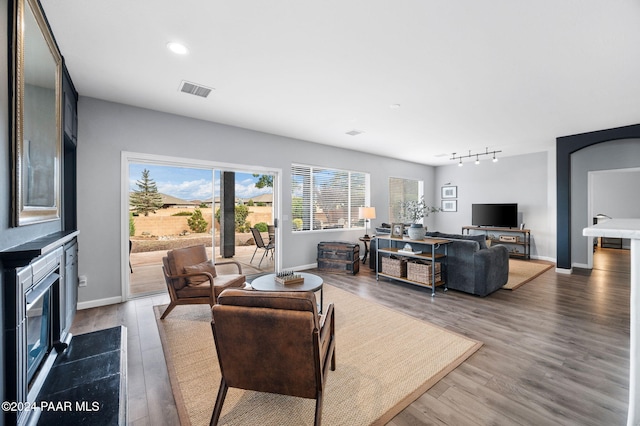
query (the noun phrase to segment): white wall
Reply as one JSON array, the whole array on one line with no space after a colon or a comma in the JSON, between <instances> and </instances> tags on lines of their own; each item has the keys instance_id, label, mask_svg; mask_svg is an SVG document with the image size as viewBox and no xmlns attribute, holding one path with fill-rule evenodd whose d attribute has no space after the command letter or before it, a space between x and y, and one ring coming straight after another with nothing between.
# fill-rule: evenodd
<instances>
[{"instance_id":1,"label":"white wall","mask_svg":"<svg viewBox=\"0 0 640 426\"><path fill-rule=\"evenodd\" d=\"M621 170L613 170L593 172L592 193L592 207L594 214L602 213L614 218L640 218L640 199L637 195L640 189L640 170L636 169L625 169Z\"/></svg>"},{"instance_id":2,"label":"white wall","mask_svg":"<svg viewBox=\"0 0 640 426\"><path fill-rule=\"evenodd\" d=\"M121 250L124 246L121 237L121 151L160 155L263 167L282 170L282 213L290 216L290 163L309 164L371 173L371 205L376 207L378 217L372 221L372 227L388 220L388 176L400 176L425 181L425 195L428 201L433 198L433 167L282 137L85 97L79 98L78 166L78 225L80 232L79 274L87 276L87 287L80 288L79 302L112 301L121 296ZM293 233L290 222L282 221L282 267L287 268L315 264L318 242L336 240L357 242L364 230L338 230L327 232Z\"/></svg>"},{"instance_id":3,"label":"white wall","mask_svg":"<svg viewBox=\"0 0 640 426\"><path fill-rule=\"evenodd\" d=\"M550 152L539 153L499 158L499 162L493 163L490 158L476 165L472 161L465 163L463 167L458 167L457 163L436 168L435 179L438 202L440 195L440 187L448 183L457 186L458 199L458 212L440 212L435 215L436 230L449 233L460 233L462 226L471 225L471 205L475 203L517 203L520 222L524 222L526 228L531 229L531 256L537 258L555 261L555 245L556 241L555 222L556 207L555 196L549 197L550 193L555 194L555 170Z\"/></svg>"}]
</instances>

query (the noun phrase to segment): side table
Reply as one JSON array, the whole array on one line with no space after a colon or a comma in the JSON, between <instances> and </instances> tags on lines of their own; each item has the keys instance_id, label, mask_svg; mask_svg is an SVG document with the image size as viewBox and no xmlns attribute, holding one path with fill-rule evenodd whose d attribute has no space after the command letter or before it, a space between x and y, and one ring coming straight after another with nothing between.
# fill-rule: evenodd
<instances>
[{"instance_id":1,"label":"side table","mask_svg":"<svg viewBox=\"0 0 640 426\"><path fill-rule=\"evenodd\" d=\"M363 264L365 264L369 253L369 245L368 245L371 240L371 237L367 236L365 236L359 238L359 241L363 242L364 246L364 253L362 261Z\"/></svg>"},{"instance_id":2,"label":"side table","mask_svg":"<svg viewBox=\"0 0 640 426\"><path fill-rule=\"evenodd\" d=\"M253 289L259 291L275 291L279 292L294 291L309 291L313 292L320 291L320 303L318 312L322 314L323 308L323 280L320 276L313 274L301 272L296 272L296 274L301 275L304 279L303 283L291 284L286 285L275 281L276 274L268 274L255 278L250 284Z\"/></svg>"}]
</instances>

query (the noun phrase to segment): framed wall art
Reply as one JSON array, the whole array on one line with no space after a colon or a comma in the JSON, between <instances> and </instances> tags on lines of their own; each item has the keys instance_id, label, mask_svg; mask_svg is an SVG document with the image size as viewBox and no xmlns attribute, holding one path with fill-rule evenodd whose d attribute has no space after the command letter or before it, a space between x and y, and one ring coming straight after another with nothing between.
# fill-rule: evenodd
<instances>
[{"instance_id":1,"label":"framed wall art","mask_svg":"<svg viewBox=\"0 0 640 426\"><path fill-rule=\"evenodd\" d=\"M444 212L456 212L457 210L457 200L442 200L441 206L441 210Z\"/></svg>"},{"instance_id":2,"label":"framed wall art","mask_svg":"<svg viewBox=\"0 0 640 426\"><path fill-rule=\"evenodd\" d=\"M12 217L14 226L20 226L60 219L60 198L61 118L61 93L62 59L37 0L20 0L16 2L13 41L15 48L12 73L13 106L12 123L12 169L14 173L12 177Z\"/></svg>"},{"instance_id":3,"label":"framed wall art","mask_svg":"<svg viewBox=\"0 0 640 426\"><path fill-rule=\"evenodd\" d=\"M441 198L446 199L457 198L457 186L443 186L441 189Z\"/></svg>"},{"instance_id":4,"label":"framed wall art","mask_svg":"<svg viewBox=\"0 0 640 426\"><path fill-rule=\"evenodd\" d=\"M402 239L403 238L404 228L404 224L400 223L392 223L391 229L391 233L390 237L393 238L398 238Z\"/></svg>"}]
</instances>

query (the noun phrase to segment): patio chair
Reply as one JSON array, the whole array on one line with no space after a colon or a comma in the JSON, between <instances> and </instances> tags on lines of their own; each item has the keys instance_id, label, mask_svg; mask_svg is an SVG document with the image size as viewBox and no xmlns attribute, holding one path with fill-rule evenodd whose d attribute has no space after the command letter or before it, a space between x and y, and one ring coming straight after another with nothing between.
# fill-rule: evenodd
<instances>
[{"instance_id":1,"label":"patio chair","mask_svg":"<svg viewBox=\"0 0 640 426\"><path fill-rule=\"evenodd\" d=\"M233 261L219 262L215 264L208 259L204 244L189 247L171 250L167 252L167 256L163 258L163 271L171 301L160 318L164 319L177 305L192 304L208 304L212 306L216 303L217 297L224 289L232 287L244 288L246 280L239 262ZM216 265L220 265L235 264L239 273L219 275L216 272Z\"/></svg>"},{"instance_id":2,"label":"patio chair","mask_svg":"<svg viewBox=\"0 0 640 426\"><path fill-rule=\"evenodd\" d=\"M260 231L252 227L250 229L252 233L254 240L256 244L256 248L250 261L251 264L253 260L258 249L262 249L264 250L263 254L259 263L259 269L263 260L267 255L267 254L271 253L271 257L273 260L273 252L275 248L275 244L271 241L267 244L265 244L260 232Z\"/></svg>"},{"instance_id":3,"label":"patio chair","mask_svg":"<svg viewBox=\"0 0 640 426\"><path fill-rule=\"evenodd\" d=\"M268 225L268 231L269 239L269 243L271 243L275 244L275 225Z\"/></svg>"}]
</instances>

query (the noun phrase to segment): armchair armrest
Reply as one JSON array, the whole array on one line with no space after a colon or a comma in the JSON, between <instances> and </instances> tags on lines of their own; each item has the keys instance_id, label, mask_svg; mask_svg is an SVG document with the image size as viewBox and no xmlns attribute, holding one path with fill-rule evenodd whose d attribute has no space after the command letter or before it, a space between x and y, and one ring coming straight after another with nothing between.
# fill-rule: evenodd
<instances>
[{"instance_id":1,"label":"armchair armrest","mask_svg":"<svg viewBox=\"0 0 640 426\"><path fill-rule=\"evenodd\" d=\"M170 279L186 278L198 276L206 276L209 282L210 287L213 288L214 278L211 273L207 272L198 272L185 274L181 274L169 275L163 267L163 269L166 277Z\"/></svg>"},{"instance_id":2,"label":"armchair armrest","mask_svg":"<svg viewBox=\"0 0 640 426\"><path fill-rule=\"evenodd\" d=\"M234 264L237 266L239 275L240 274L242 274L242 268L240 263L236 261L227 261L223 262L219 262L215 263L216 266L223 265Z\"/></svg>"},{"instance_id":3,"label":"armchair armrest","mask_svg":"<svg viewBox=\"0 0 640 426\"><path fill-rule=\"evenodd\" d=\"M329 303L326 308L325 313L320 316L318 322L320 328L319 332L319 336L320 362L322 367L322 371L326 372L328 368L334 371L336 367L335 356L335 326L334 307L333 303Z\"/></svg>"},{"instance_id":4,"label":"armchair armrest","mask_svg":"<svg viewBox=\"0 0 640 426\"><path fill-rule=\"evenodd\" d=\"M327 333L329 333L333 325L334 315L334 303L329 303L325 310L325 313L319 315L318 323L320 334L320 340L322 341ZM324 327L326 323L329 327Z\"/></svg>"}]
</instances>

